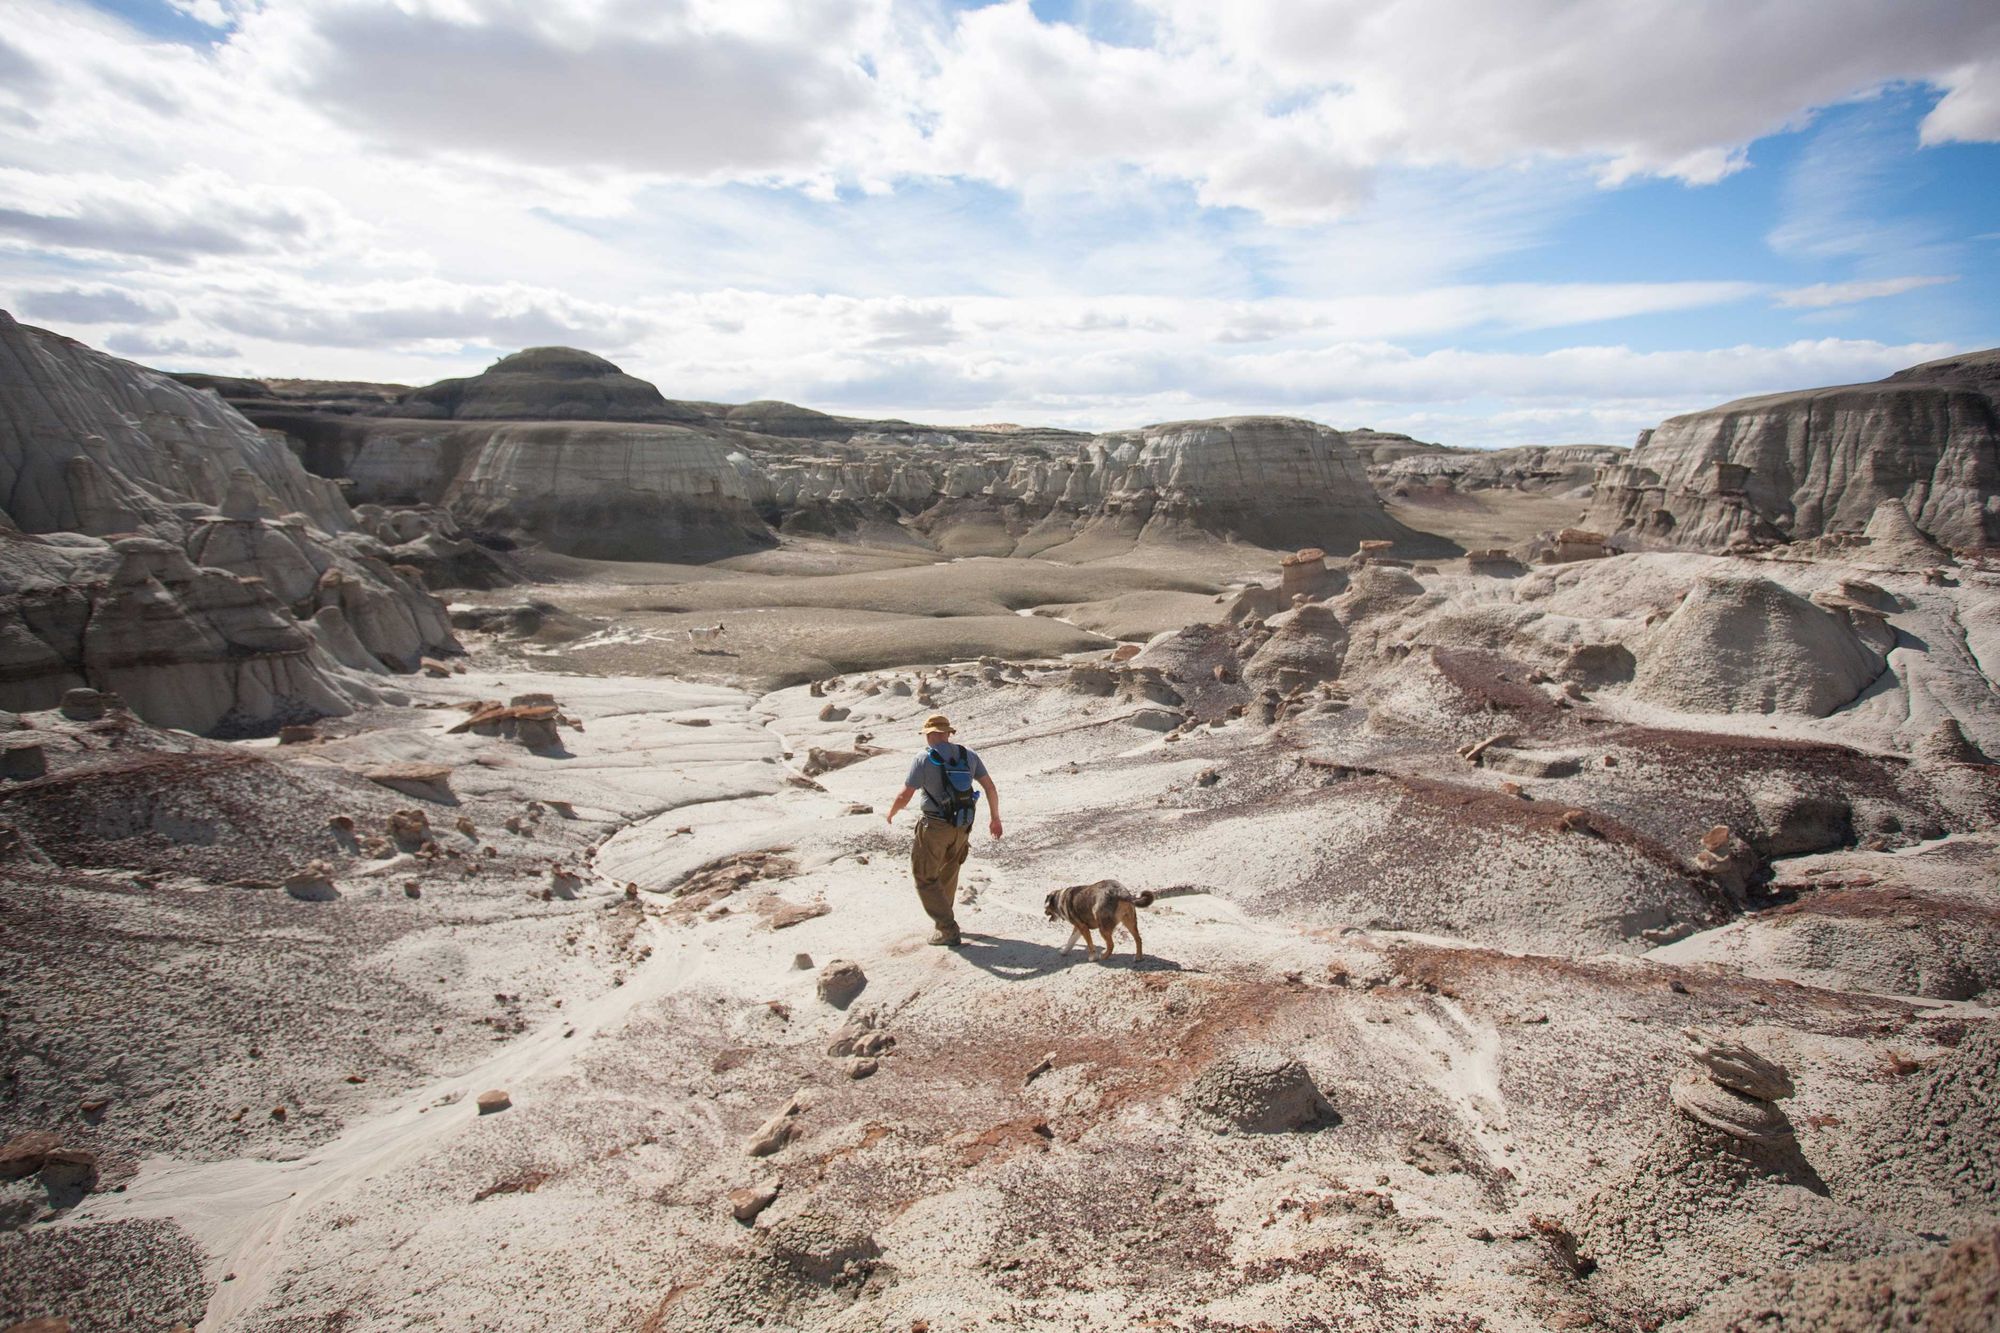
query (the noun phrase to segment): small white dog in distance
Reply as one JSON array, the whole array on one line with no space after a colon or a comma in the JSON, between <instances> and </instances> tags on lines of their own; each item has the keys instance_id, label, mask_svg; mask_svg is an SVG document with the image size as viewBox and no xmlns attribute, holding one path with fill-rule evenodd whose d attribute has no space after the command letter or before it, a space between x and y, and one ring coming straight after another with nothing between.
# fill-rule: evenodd
<instances>
[{"instance_id":1,"label":"small white dog in distance","mask_svg":"<svg viewBox=\"0 0 2000 1333\"><path fill-rule=\"evenodd\" d=\"M725 630L723 623L718 623L713 626L690 628L686 631L690 642L696 645L718 643Z\"/></svg>"}]
</instances>

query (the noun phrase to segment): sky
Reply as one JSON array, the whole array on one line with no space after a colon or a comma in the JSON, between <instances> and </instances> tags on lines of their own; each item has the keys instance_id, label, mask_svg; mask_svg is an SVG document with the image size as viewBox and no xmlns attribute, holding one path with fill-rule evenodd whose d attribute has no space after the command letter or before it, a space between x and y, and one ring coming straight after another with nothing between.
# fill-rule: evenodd
<instances>
[{"instance_id":1,"label":"sky","mask_svg":"<svg viewBox=\"0 0 2000 1333\"><path fill-rule=\"evenodd\" d=\"M1975 0L998 0L0 0L0 309L165 370L430 383L535 344L585 347L681 399L785 399L833 412L954 424L1006 421L1096 429L1237 413L1279 413L1469 446L1629 441L1664 417L1753 393L1872 379L1933 356L2000 344L2000 3Z\"/></svg>"}]
</instances>

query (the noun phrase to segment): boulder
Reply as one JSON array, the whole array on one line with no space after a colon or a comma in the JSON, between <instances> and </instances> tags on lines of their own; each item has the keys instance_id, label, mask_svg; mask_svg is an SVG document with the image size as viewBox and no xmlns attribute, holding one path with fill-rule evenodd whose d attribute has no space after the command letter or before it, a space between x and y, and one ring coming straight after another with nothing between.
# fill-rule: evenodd
<instances>
[{"instance_id":1,"label":"boulder","mask_svg":"<svg viewBox=\"0 0 2000 1333\"><path fill-rule=\"evenodd\" d=\"M41 1170L50 1153L62 1148L62 1141L58 1135L47 1131L27 1131L15 1135L0 1146L0 1179L12 1180L35 1174Z\"/></svg>"},{"instance_id":2,"label":"boulder","mask_svg":"<svg viewBox=\"0 0 2000 1333\"><path fill-rule=\"evenodd\" d=\"M727 1196L731 1214L735 1220L746 1225L754 1223L755 1219L777 1199L780 1189L775 1185L740 1186L729 1191Z\"/></svg>"},{"instance_id":3,"label":"boulder","mask_svg":"<svg viewBox=\"0 0 2000 1333\"><path fill-rule=\"evenodd\" d=\"M773 1115L746 1140L744 1147L745 1154L752 1157L763 1157L773 1155L784 1148L803 1132L799 1118L804 1108L800 1095L796 1095Z\"/></svg>"},{"instance_id":4,"label":"boulder","mask_svg":"<svg viewBox=\"0 0 2000 1333\"><path fill-rule=\"evenodd\" d=\"M476 1100L477 1114L481 1116L499 1113L511 1108L513 1104L509 1093L505 1090L493 1089L481 1093Z\"/></svg>"},{"instance_id":5,"label":"boulder","mask_svg":"<svg viewBox=\"0 0 2000 1333\"><path fill-rule=\"evenodd\" d=\"M115 696L85 687L79 687L65 691L61 697L60 710L64 717L74 721L94 721L102 719L109 709L122 703Z\"/></svg>"},{"instance_id":6,"label":"boulder","mask_svg":"<svg viewBox=\"0 0 2000 1333\"><path fill-rule=\"evenodd\" d=\"M1278 1133L1305 1130L1337 1122L1337 1116L1300 1060L1268 1047L1250 1046L1233 1051L1214 1062L1190 1084L1184 1097L1190 1108L1211 1121L1237 1130L1259 1133Z\"/></svg>"},{"instance_id":7,"label":"boulder","mask_svg":"<svg viewBox=\"0 0 2000 1333\"><path fill-rule=\"evenodd\" d=\"M404 763L365 769L362 774L367 780L409 796L442 804L452 803L454 799L451 787L452 770L449 766L417 763Z\"/></svg>"},{"instance_id":8,"label":"boulder","mask_svg":"<svg viewBox=\"0 0 2000 1333\"><path fill-rule=\"evenodd\" d=\"M420 809L403 809L392 812L387 821L387 833L390 839L406 850L413 850L431 838L431 830L426 813Z\"/></svg>"},{"instance_id":9,"label":"boulder","mask_svg":"<svg viewBox=\"0 0 2000 1333\"><path fill-rule=\"evenodd\" d=\"M867 985L867 978L859 964L849 960L834 959L822 968L817 979L816 990L820 999L838 1009L845 1009L860 995Z\"/></svg>"}]
</instances>

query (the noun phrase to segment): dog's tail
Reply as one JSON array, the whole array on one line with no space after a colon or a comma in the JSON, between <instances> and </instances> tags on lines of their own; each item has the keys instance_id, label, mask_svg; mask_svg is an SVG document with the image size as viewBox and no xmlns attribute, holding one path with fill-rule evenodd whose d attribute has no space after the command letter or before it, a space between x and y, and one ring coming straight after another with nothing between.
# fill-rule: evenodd
<instances>
[{"instance_id":1,"label":"dog's tail","mask_svg":"<svg viewBox=\"0 0 2000 1333\"><path fill-rule=\"evenodd\" d=\"M1135 892L1114 881L1112 893L1115 898L1130 902L1137 907L1147 907L1153 903L1155 896L1151 890L1144 890Z\"/></svg>"}]
</instances>

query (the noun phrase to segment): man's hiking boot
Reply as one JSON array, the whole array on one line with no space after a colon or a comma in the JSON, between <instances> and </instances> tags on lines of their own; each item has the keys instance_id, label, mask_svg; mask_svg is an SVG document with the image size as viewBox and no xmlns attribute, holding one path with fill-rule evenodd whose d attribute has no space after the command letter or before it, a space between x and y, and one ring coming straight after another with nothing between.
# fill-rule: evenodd
<instances>
[{"instance_id":1,"label":"man's hiking boot","mask_svg":"<svg viewBox=\"0 0 2000 1333\"><path fill-rule=\"evenodd\" d=\"M928 941L931 945L950 947L958 947L963 943L960 933L956 930L948 930L940 929L933 932Z\"/></svg>"}]
</instances>

